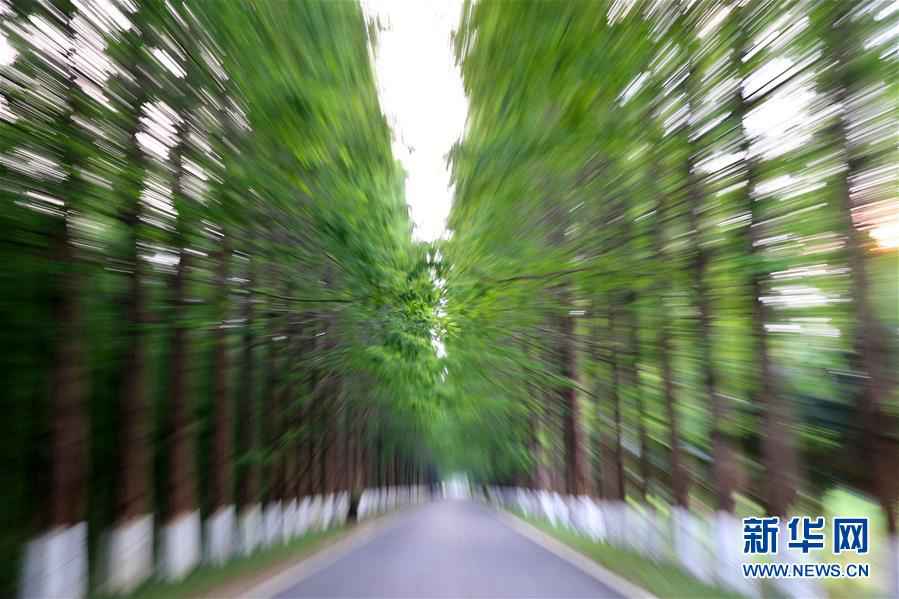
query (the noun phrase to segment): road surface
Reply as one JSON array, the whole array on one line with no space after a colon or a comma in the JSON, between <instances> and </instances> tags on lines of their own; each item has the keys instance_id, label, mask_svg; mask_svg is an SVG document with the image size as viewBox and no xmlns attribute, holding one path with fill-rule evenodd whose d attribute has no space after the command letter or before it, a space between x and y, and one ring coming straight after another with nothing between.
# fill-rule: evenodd
<instances>
[{"instance_id":1,"label":"road surface","mask_svg":"<svg viewBox=\"0 0 899 599\"><path fill-rule=\"evenodd\" d=\"M507 526L491 509L471 501L442 501L429 504L401 515L364 544L356 547L329 565L293 583L275 597L279 599L310 598L445 598L449 599L552 598L618 598L622 596L571 564Z\"/></svg>"}]
</instances>

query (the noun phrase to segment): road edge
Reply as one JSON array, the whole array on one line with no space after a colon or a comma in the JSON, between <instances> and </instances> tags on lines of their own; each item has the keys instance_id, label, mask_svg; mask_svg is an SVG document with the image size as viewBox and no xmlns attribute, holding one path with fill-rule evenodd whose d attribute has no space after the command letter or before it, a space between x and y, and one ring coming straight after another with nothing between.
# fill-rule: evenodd
<instances>
[{"instance_id":1,"label":"road edge","mask_svg":"<svg viewBox=\"0 0 899 599\"><path fill-rule=\"evenodd\" d=\"M358 525L356 529L349 532L346 536L335 543L304 557L299 561L263 582L248 590L245 596L255 599L271 599L314 574L331 565L352 551L364 545L393 525L402 517L421 508L426 503L391 513L380 517L375 520Z\"/></svg>"},{"instance_id":2,"label":"road edge","mask_svg":"<svg viewBox=\"0 0 899 599\"><path fill-rule=\"evenodd\" d=\"M501 521L514 531L577 568L594 579L618 593L629 599L659 599L649 591L615 574L603 567L597 562L558 540L511 513L503 510L494 510Z\"/></svg>"}]
</instances>

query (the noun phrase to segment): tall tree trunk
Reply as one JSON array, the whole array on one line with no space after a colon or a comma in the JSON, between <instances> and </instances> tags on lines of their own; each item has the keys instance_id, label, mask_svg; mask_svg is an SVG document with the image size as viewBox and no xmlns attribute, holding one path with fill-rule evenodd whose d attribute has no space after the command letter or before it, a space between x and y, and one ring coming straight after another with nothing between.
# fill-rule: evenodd
<instances>
[{"instance_id":1,"label":"tall tree trunk","mask_svg":"<svg viewBox=\"0 0 899 599\"><path fill-rule=\"evenodd\" d=\"M320 397L325 383L321 370L314 360L310 360L306 371L308 379L309 398L305 402L301 415L301 421L303 432L301 443L303 448L304 463L302 467L303 476L301 482L304 495L312 496L321 492L322 472L321 464L322 440L321 421L322 413ZM314 334L308 337L309 345L308 351L311 356L317 357L323 343L322 336L316 334L318 316L311 313L306 315L311 324L308 329Z\"/></svg>"},{"instance_id":2,"label":"tall tree trunk","mask_svg":"<svg viewBox=\"0 0 899 599\"><path fill-rule=\"evenodd\" d=\"M762 462L764 466L765 491L763 500L770 514L784 516L795 496L796 480L796 452L791 439L792 417L786 400L781 393L779 375L773 367L766 324L772 321L771 309L763 302L765 273L758 266L762 260L761 241L764 235L764 220L759 202L752 195L758 181L758 159L751 154L751 140L744 123L749 110L738 84L735 94L735 117L740 133L740 147L745 156L745 185L743 189L743 207L751 216L745 232L745 253L750 258L749 289L751 304L751 331L758 374L758 387L753 401L763 409ZM718 508L732 513L734 507L733 491L736 477L734 452L727 430L729 426L729 412L719 398L713 405L712 416ZM735 55L735 66L743 81L749 74L741 59L750 49L749 41L742 32L739 39L739 48Z\"/></svg>"},{"instance_id":3,"label":"tall tree trunk","mask_svg":"<svg viewBox=\"0 0 899 599\"><path fill-rule=\"evenodd\" d=\"M268 302L267 361L267 378L263 411L265 438L268 456L265 469L266 483L264 495L267 502L280 500L283 495L283 454L281 446L283 419L282 360L284 352L280 350L288 332L278 311L280 307L277 300L272 299ZM272 290L276 288L279 273L272 256L269 271L269 278ZM289 296L289 289L285 289L285 296Z\"/></svg>"},{"instance_id":4,"label":"tall tree trunk","mask_svg":"<svg viewBox=\"0 0 899 599\"><path fill-rule=\"evenodd\" d=\"M53 248L53 259L60 271L52 300L52 313L57 329L56 346L50 385L52 462L51 468L49 524L54 527L71 525L84 519L86 506L87 426L85 398L87 394L83 350L81 344L80 278L74 258L74 251L68 232L68 214L59 223L51 241Z\"/></svg>"},{"instance_id":5,"label":"tall tree trunk","mask_svg":"<svg viewBox=\"0 0 899 599\"><path fill-rule=\"evenodd\" d=\"M358 469L357 488L360 492L370 486L370 476L371 472L369 454L368 438L366 434L367 430L364 419L360 424L360 430L358 440Z\"/></svg>"},{"instance_id":6,"label":"tall tree trunk","mask_svg":"<svg viewBox=\"0 0 899 599\"><path fill-rule=\"evenodd\" d=\"M530 483L533 488L538 489L548 489L548 479L544 463L545 459L544 452L540 436L544 414L542 407L542 403L539 398L534 400L536 406L531 409L529 415L530 429L529 433L530 453L532 460L532 466Z\"/></svg>"},{"instance_id":7,"label":"tall tree trunk","mask_svg":"<svg viewBox=\"0 0 899 599\"><path fill-rule=\"evenodd\" d=\"M238 471L237 504L241 507L246 507L256 502L259 498L259 470L256 457L257 447L257 426L254 381L254 341L253 328L254 324L253 295L252 291L248 291L245 297L243 312L244 330L242 355L243 369L239 393L237 398L239 419L238 426L238 453L244 462ZM247 288L252 289L255 279L255 268L252 256L249 259Z\"/></svg>"},{"instance_id":8,"label":"tall tree trunk","mask_svg":"<svg viewBox=\"0 0 899 599\"><path fill-rule=\"evenodd\" d=\"M70 229L72 217L86 192L80 167L84 164L83 149L76 144L85 142L84 135L76 121L78 107L83 103L77 82L75 32L72 26L75 18L75 6L61 7L63 13L61 21L67 43L64 78L56 81L63 86L67 108L53 124L62 146L61 165L67 174L63 182L50 185L51 193L64 200L63 215L54 224L49 241L50 257L58 270L51 298L52 317L57 328L54 351L54 360L50 375L50 472L49 489L41 488L40 492L49 492L49 497L42 509L38 510L42 525L65 526L85 520L87 502L88 422L86 356L81 342L82 316L80 304L81 276Z\"/></svg>"},{"instance_id":9,"label":"tall tree trunk","mask_svg":"<svg viewBox=\"0 0 899 599\"><path fill-rule=\"evenodd\" d=\"M668 289L667 256L665 250L665 242L664 227L667 216L666 199L660 190L656 190L655 222L652 234L652 245L659 271L656 275L653 290L657 301L656 347L661 373L662 388L668 428L670 452L669 463L672 496L675 504L684 508L688 507L688 501L690 480L683 466L682 452L680 441L679 410L675 393L671 362L670 327L665 301Z\"/></svg>"},{"instance_id":10,"label":"tall tree trunk","mask_svg":"<svg viewBox=\"0 0 899 599\"><path fill-rule=\"evenodd\" d=\"M560 318L560 347L561 373L566 382L560 391L565 451L565 493L572 495L582 495L585 490L585 477L583 453L583 445L577 391L574 385L577 381L575 337L575 322L572 316L563 313ZM567 311L568 305L566 301L562 307ZM563 295L567 299L567 292Z\"/></svg>"},{"instance_id":11,"label":"tall tree trunk","mask_svg":"<svg viewBox=\"0 0 899 599\"><path fill-rule=\"evenodd\" d=\"M593 492L598 498L604 498L607 490L603 476L607 471L605 467L607 444L605 440L604 421L601 398L604 393L601 382L602 378L599 374L599 370L602 364L607 362L607 356L603 355L601 339L601 329L599 325L599 310L597 300L592 298L590 311L592 316L590 348L590 356L593 366L592 376L593 380L595 423L592 428L591 447L591 472Z\"/></svg>"},{"instance_id":12,"label":"tall tree trunk","mask_svg":"<svg viewBox=\"0 0 899 599\"><path fill-rule=\"evenodd\" d=\"M363 453L364 449L364 420L354 417L349 419L352 427L351 430L349 448L352 465L352 476L350 486L350 490L355 493L361 492L364 487L364 457Z\"/></svg>"},{"instance_id":13,"label":"tall tree trunk","mask_svg":"<svg viewBox=\"0 0 899 599\"><path fill-rule=\"evenodd\" d=\"M331 449L329 445L330 440L329 423L327 417L320 413L318 417L315 421L322 429L317 436L316 459L316 477L317 493L325 494L329 492L329 474L328 461L330 458Z\"/></svg>"},{"instance_id":14,"label":"tall tree trunk","mask_svg":"<svg viewBox=\"0 0 899 599\"><path fill-rule=\"evenodd\" d=\"M628 292L628 297L625 307L628 321L627 326L629 334L627 354L626 384L633 399L636 408L637 428L640 455L639 466L640 479L637 491L640 497L645 500L647 495L650 476L650 464L648 452L648 439L645 420L646 419L644 403L640 385L639 374L640 347L639 332L639 322L635 296L634 292Z\"/></svg>"},{"instance_id":15,"label":"tall tree trunk","mask_svg":"<svg viewBox=\"0 0 899 599\"><path fill-rule=\"evenodd\" d=\"M127 344L123 374L124 387L119 401L120 438L119 443L120 477L116 505L116 519L120 522L150 512L149 433L149 420L146 402L146 357L144 328L146 319L143 283L144 269L139 250L141 202L138 194L131 199L133 203L123 219L130 234L129 244L131 269L125 301L126 310ZM132 139L138 153L137 141Z\"/></svg>"},{"instance_id":16,"label":"tall tree trunk","mask_svg":"<svg viewBox=\"0 0 899 599\"><path fill-rule=\"evenodd\" d=\"M339 395L338 384L331 384L329 388L327 428L328 446L326 480L327 478L327 492L335 493L341 490L343 482L343 445L342 441L343 433L340 422Z\"/></svg>"},{"instance_id":17,"label":"tall tree trunk","mask_svg":"<svg viewBox=\"0 0 899 599\"><path fill-rule=\"evenodd\" d=\"M285 426L285 433L289 439L285 444L283 485L284 483L284 500L299 499L301 492L299 477L301 453L301 444L297 438L297 432L303 420L301 411L297 404L298 389L296 372L298 364L301 364L303 353L299 315L290 312L287 317L287 325L288 337L285 342L287 349L284 370L284 394L281 404L284 410Z\"/></svg>"},{"instance_id":18,"label":"tall tree trunk","mask_svg":"<svg viewBox=\"0 0 899 599\"><path fill-rule=\"evenodd\" d=\"M375 452L373 459L373 462L375 466L376 476L375 474L376 482L376 487L379 488L385 486L385 475L383 461L384 450L382 434L379 429L376 439Z\"/></svg>"},{"instance_id":19,"label":"tall tree trunk","mask_svg":"<svg viewBox=\"0 0 899 599\"><path fill-rule=\"evenodd\" d=\"M326 475L327 438L325 428L326 421L322 408L320 398L322 393L321 388L325 385L324 380L320 379L312 393L312 404L306 426L309 431L310 457L311 461L310 476L310 488L311 494L320 494L325 492L326 486L325 473Z\"/></svg>"},{"instance_id":20,"label":"tall tree trunk","mask_svg":"<svg viewBox=\"0 0 899 599\"><path fill-rule=\"evenodd\" d=\"M352 492L357 488L355 484L356 472L356 452L354 434L354 426L350 411L347 406L344 410L344 443L343 445L345 469L344 480L344 490Z\"/></svg>"},{"instance_id":21,"label":"tall tree trunk","mask_svg":"<svg viewBox=\"0 0 899 599\"><path fill-rule=\"evenodd\" d=\"M539 395L531 383L530 374L530 352L526 339L519 339L519 348L523 357L520 375L525 382L526 396L524 402L527 421L527 454L530 459L527 470L522 473L521 486L528 487L533 489L542 488L542 451L539 433L543 407L539 399Z\"/></svg>"},{"instance_id":22,"label":"tall tree trunk","mask_svg":"<svg viewBox=\"0 0 899 599\"><path fill-rule=\"evenodd\" d=\"M709 255L701 240L702 230L700 215L704 199L692 159L687 160L688 177L688 207L690 226L692 230L691 238L693 257L690 271L694 300L698 314L698 355L702 380L703 393L711 410L713 433L713 461L716 468L729 457L718 453L725 448L718 441L718 429L720 425L721 399L717 391L717 381L714 364L712 341L712 324L711 304L707 282Z\"/></svg>"},{"instance_id":23,"label":"tall tree trunk","mask_svg":"<svg viewBox=\"0 0 899 599\"><path fill-rule=\"evenodd\" d=\"M187 398L188 339L186 307L187 303L186 290L186 277L190 262L189 253L182 247L172 286L172 294L174 327L171 351L169 402L168 410L170 439L169 464L169 515L171 519L195 509L196 503L194 457L190 423L190 411Z\"/></svg>"},{"instance_id":24,"label":"tall tree trunk","mask_svg":"<svg viewBox=\"0 0 899 599\"><path fill-rule=\"evenodd\" d=\"M228 347L228 335L225 323L228 319L229 311L230 288L228 283L231 252L229 239L226 234L223 238L218 258L218 266L216 280L217 307L219 322L214 331L213 432L213 448L210 465L212 470L211 506L213 510L230 504L232 495L231 461L233 456L231 444L232 429L231 410L228 391L229 370Z\"/></svg>"},{"instance_id":25,"label":"tall tree trunk","mask_svg":"<svg viewBox=\"0 0 899 599\"><path fill-rule=\"evenodd\" d=\"M168 487L169 500L168 507L170 520L196 508L195 463L191 433L191 417L187 393L187 375L189 366L187 298L187 279L191 262L188 248L189 216L190 208L185 205L187 201L184 185L183 155L186 149L187 117L178 128L177 136L178 142L172 156L175 169L174 189L175 203L179 210L176 236L179 249L179 258L171 289L172 315L174 326L171 349L169 403L168 410L170 439Z\"/></svg>"},{"instance_id":26,"label":"tall tree trunk","mask_svg":"<svg viewBox=\"0 0 899 599\"><path fill-rule=\"evenodd\" d=\"M626 495L624 461L622 442L621 410L619 393L620 389L620 371L619 360L621 359L618 335L617 310L616 306L612 305L608 307L607 317L608 321L606 336L609 350L608 354L611 371L611 386L609 390L609 401L611 412L612 435L601 435L601 457L602 464L601 481L604 497L611 500L624 500ZM601 409L599 421L605 420Z\"/></svg>"},{"instance_id":27,"label":"tall tree trunk","mask_svg":"<svg viewBox=\"0 0 899 599\"><path fill-rule=\"evenodd\" d=\"M732 468L732 451L723 429L724 398L719 394L713 354L713 325L711 301L708 286L708 270L710 254L702 240L703 230L701 214L705 205L705 196L693 153L695 147L687 140L687 155L684 165L686 181L687 209L691 232L690 239L693 258L690 271L694 300L698 314L698 343L700 367L702 375L702 388L711 412L712 422L712 457L715 473L719 508L729 512L733 510L732 490L733 482L728 474ZM695 68L690 64L685 84L689 101L693 106L698 95Z\"/></svg>"},{"instance_id":28,"label":"tall tree trunk","mask_svg":"<svg viewBox=\"0 0 899 599\"><path fill-rule=\"evenodd\" d=\"M545 450L545 461L546 489L560 493L565 493L568 468L568 455L567 440L564 428L566 415L564 388L552 382L541 387L542 403L544 407L542 414L542 428L549 441ZM563 357L560 352L562 345L560 340L565 331L558 315L551 314L546 317L544 331L551 339L542 346L542 362L544 370L556 376L561 376L563 371ZM554 296L553 301L559 302L559 298Z\"/></svg>"},{"instance_id":29,"label":"tall tree trunk","mask_svg":"<svg viewBox=\"0 0 899 599\"><path fill-rule=\"evenodd\" d=\"M870 140L853 140L853 110L865 109L863 94L871 93L859 70L853 66L862 57L865 33L851 17L859 3L848 1L831 4L826 22L832 25L824 34L825 50L833 65L831 71L824 76L826 91L841 110L826 133L848 168L838 173L836 182L837 206L845 239L851 283L850 292L855 328L853 332L853 368L859 376L861 388L857 401L863 430L862 457L869 465L868 484L870 492L877 498L883 509L889 534L893 539L897 534L895 502L899 491L899 479L896 475L897 463L896 419L885 407L895 384L895 364L888 341L890 334L878 316L876 307L871 300L869 246L872 242L856 216L857 210L872 193L871 185L860 185L869 169L879 166ZM895 149L895 136L890 146Z\"/></svg>"}]
</instances>

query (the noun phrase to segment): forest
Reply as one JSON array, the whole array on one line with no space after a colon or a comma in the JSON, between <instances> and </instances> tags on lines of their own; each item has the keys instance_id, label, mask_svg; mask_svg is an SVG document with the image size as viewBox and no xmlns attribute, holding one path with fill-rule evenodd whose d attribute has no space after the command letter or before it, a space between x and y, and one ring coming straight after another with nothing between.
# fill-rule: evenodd
<instances>
[{"instance_id":1,"label":"forest","mask_svg":"<svg viewBox=\"0 0 899 599\"><path fill-rule=\"evenodd\" d=\"M481 430L483 443L460 454L467 468L498 484L595 497L661 510L738 515L822 515L826 493L839 488L879 506L881 534L896 539L899 280L896 227L899 199L899 59L896 5L888 1L748 1L744 2L467 3L454 43L470 104L466 133L450 154L456 188L444 255L447 261L447 369L467 402L456 430ZM883 566L893 569L889 596L899 592L895 549Z\"/></svg>"},{"instance_id":2,"label":"forest","mask_svg":"<svg viewBox=\"0 0 899 599\"><path fill-rule=\"evenodd\" d=\"M354 1L13 0L0 2L0 334L4 336L0 564L0 596L25 593L36 541L57 537L79 561L63 579L75 595L128 592L153 574L180 576L195 563L267 542L246 532L305 498L355 504L366 489L424 489L458 472L483 489L517 488L588 497L652 512L731 523L747 515L828 514L838 496L870 508L891 596L899 593L899 86L899 8L890 0L592 0L584 2L465 2L451 42L469 103L465 132L446 154L455 194L444 237L430 242L415 239L393 133L381 110L373 61L384 26ZM144 540L140 565L115 553L137 535ZM187 537L187 565L166 560Z\"/></svg>"}]
</instances>

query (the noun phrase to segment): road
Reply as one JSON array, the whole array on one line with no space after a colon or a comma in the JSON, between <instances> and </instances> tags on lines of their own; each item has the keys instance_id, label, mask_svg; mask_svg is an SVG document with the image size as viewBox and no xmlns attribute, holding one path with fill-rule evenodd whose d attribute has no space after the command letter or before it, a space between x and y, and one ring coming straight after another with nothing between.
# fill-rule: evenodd
<instances>
[{"instance_id":1,"label":"road","mask_svg":"<svg viewBox=\"0 0 899 599\"><path fill-rule=\"evenodd\" d=\"M618 598L622 596L574 566L509 527L491 509L471 501L442 501L425 505L400 516L364 544L356 547L329 565L293 583L276 597L280 599L309 598L452 598L494 599L507 598Z\"/></svg>"}]
</instances>

